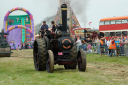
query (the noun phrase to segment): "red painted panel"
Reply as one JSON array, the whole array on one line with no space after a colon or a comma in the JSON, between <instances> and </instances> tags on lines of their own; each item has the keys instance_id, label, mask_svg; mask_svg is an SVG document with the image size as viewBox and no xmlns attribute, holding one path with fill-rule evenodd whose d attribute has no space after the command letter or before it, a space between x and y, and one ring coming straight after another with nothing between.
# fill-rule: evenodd
<instances>
[{"instance_id":1,"label":"red painted panel","mask_svg":"<svg viewBox=\"0 0 128 85\"><path fill-rule=\"evenodd\" d=\"M128 23L124 24L119 24L107 25L100 25L99 27L99 31L104 31L117 30L123 30L128 29Z\"/></svg>"}]
</instances>

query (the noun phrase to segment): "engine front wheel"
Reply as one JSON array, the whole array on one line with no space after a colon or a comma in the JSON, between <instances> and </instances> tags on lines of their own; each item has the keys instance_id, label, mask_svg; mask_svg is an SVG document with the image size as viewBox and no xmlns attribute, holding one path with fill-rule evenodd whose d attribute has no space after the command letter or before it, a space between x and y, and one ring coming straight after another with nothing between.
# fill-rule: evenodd
<instances>
[{"instance_id":1,"label":"engine front wheel","mask_svg":"<svg viewBox=\"0 0 128 85\"><path fill-rule=\"evenodd\" d=\"M48 73L53 73L54 69L54 55L52 51L50 50L48 50L48 54L46 64L46 68Z\"/></svg>"},{"instance_id":2,"label":"engine front wheel","mask_svg":"<svg viewBox=\"0 0 128 85\"><path fill-rule=\"evenodd\" d=\"M78 52L78 67L79 71L85 71L86 69L87 62L86 61L86 57L85 53L83 49L79 49L81 50Z\"/></svg>"}]
</instances>

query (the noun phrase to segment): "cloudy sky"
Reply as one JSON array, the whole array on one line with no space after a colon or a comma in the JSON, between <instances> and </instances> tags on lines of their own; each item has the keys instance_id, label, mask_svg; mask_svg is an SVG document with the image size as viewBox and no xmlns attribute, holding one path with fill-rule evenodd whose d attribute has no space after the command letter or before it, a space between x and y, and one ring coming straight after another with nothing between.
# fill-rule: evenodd
<instances>
[{"instance_id":1,"label":"cloudy sky","mask_svg":"<svg viewBox=\"0 0 128 85\"><path fill-rule=\"evenodd\" d=\"M94 28L98 29L99 27L99 21L101 18L117 16L124 16L128 15L128 9L127 11L128 5L128 0L71 0L71 4L72 8L74 11L78 20L81 25L81 27L89 27ZM45 18L56 14L59 6L59 0L0 0L0 30L3 26L3 21L4 17L8 10L15 7L21 7L25 8L31 12L34 18L35 25L39 23ZM16 12L12 12L11 15L15 15L19 14L22 15L27 13L20 11L14 11ZM92 24L89 26L88 23L91 22L92 20Z\"/></svg>"}]
</instances>

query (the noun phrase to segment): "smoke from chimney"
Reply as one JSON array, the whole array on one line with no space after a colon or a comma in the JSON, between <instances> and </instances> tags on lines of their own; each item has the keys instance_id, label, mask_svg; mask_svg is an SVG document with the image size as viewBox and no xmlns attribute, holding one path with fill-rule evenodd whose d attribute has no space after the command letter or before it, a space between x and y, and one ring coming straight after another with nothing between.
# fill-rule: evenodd
<instances>
[{"instance_id":1,"label":"smoke from chimney","mask_svg":"<svg viewBox=\"0 0 128 85\"><path fill-rule=\"evenodd\" d=\"M85 26L87 19L86 13L88 2L90 0L71 0L71 6L78 20L78 21L82 21L80 23L81 27L87 27Z\"/></svg>"}]
</instances>

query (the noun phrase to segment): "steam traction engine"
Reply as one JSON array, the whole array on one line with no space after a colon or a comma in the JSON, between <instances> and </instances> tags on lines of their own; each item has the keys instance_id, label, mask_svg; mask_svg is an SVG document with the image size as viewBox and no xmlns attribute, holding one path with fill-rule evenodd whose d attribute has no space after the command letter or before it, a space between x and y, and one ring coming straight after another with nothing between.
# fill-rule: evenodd
<instances>
[{"instance_id":1,"label":"steam traction engine","mask_svg":"<svg viewBox=\"0 0 128 85\"><path fill-rule=\"evenodd\" d=\"M85 71L86 69L86 58L85 53L81 48L77 53L77 49L75 41L70 37L70 33L67 32L67 6L66 4L62 4L61 6L62 16L62 25L60 25L57 27L57 31L54 33L49 32L51 31L43 31L43 34L41 34L41 38L34 41L33 56L34 60L35 70L40 71L48 70L47 71L48 73L52 73L54 69L54 64L64 65L65 69L76 69L76 66L78 62L78 67L79 71Z\"/></svg>"},{"instance_id":2,"label":"steam traction engine","mask_svg":"<svg viewBox=\"0 0 128 85\"><path fill-rule=\"evenodd\" d=\"M8 43L5 36L3 35L8 35L8 33L4 33L4 31L3 29L1 34L0 32L0 57L10 57L12 52L11 51L11 47Z\"/></svg>"}]
</instances>

